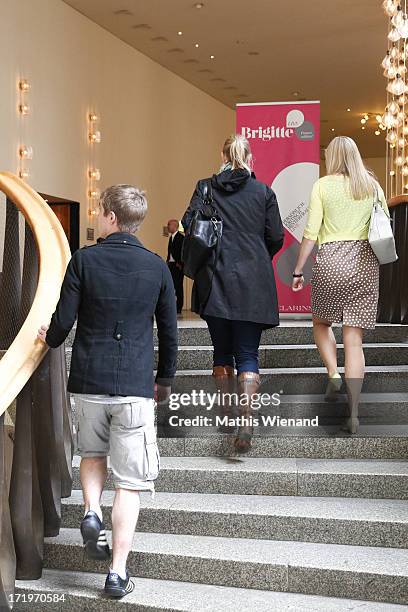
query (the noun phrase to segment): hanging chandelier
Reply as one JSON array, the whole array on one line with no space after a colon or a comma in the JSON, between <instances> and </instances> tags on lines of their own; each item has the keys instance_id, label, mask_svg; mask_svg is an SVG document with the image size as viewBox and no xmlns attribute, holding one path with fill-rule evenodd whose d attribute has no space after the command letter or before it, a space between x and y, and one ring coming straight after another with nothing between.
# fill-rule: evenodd
<instances>
[{"instance_id":1,"label":"hanging chandelier","mask_svg":"<svg viewBox=\"0 0 408 612\"><path fill-rule=\"evenodd\" d=\"M408 93L406 61L408 57L408 27L407 0L384 0L383 7L385 13L389 19L388 44L387 52L381 63L384 76L387 80L386 90L387 94L387 103L384 114L377 118L380 128L386 129L386 193L388 198L408 193L408 115L405 107L408 102Z\"/></svg>"}]
</instances>

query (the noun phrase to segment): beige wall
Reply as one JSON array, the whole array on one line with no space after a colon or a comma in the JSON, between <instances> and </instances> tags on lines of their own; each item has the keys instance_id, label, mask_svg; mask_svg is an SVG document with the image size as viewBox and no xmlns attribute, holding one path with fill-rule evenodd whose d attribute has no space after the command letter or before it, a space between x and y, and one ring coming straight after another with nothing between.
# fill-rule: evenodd
<instances>
[{"instance_id":1,"label":"beige wall","mask_svg":"<svg viewBox=\"0 0 408 612\"><path fill-rule=\"evenodd\" d=\"M179 217L186 207L197 179L215 171L219 165L219 152L225 137L234 129L235 115L233 111L122 42L59 0L8 0L2 3L2 17L0 23L0 132L1 136L0 169L16 171L18 145L22 139L33 146L34 158L30 163L32 174L29 182L37 191L81 201L81 243L84 244L88 220L86 209L88 151L86 121L88 110L96 110L101 116L102 143L96 149L102 174L101 188L113 183L128 182L142 186L148 192L149 214L139 235L147 246L163 255L166 251L167 241L160 234L169 216ZM26 77L33 86L29 96L32 113L27 119L23 135L17 109L17 83L20 76Z\"/></svg>"}]
</instances>

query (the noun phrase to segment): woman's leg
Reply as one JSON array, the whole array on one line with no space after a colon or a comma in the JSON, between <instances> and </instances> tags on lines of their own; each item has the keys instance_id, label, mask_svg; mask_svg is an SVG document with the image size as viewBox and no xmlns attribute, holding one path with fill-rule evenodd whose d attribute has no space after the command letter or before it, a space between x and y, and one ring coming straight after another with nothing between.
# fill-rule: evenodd
<instances>
[{"instance_id":1,"label":"woman's leg","mask_svg":"<svg viewBox=\"0 0 408 612\"><path fill-rule=\"evenodd\" d=\"M343 339L345 355L345 377L351 379L364 379L365 363L365 359L362 345L363 333L362 328L348 326L344 325L343 328Z\"/></svg>"},{"instance_id":2,"label":"woman's leg","mask_svg":"<svg viewBox=\"0 0 408 612\"><path fill-rule=\"evenodd\" d=\"M252 372L259 373L259 347L262 331L262 325L257 323L244 321L232 321L233 351L235 359L238 375L244 372Z\"/></svg>"},{"instance_id":3,"label":"woman's leg","mask_svg":"<svg viewBox=\"0 0 408 612\"><path fill-rule=\"evenodd\" d=\"M231 321L217 317L208 316L205 320L206 320L214 349L213 360L214 369L219 366L227 366L234 367L233 346L232 330Z\"/></svg>"},{"instance_id":4,"label":"woman's leg","mask_svg":"<svg viewBox=\"0 0 408 612\"><path fill-rule=\"evenodd\" d=\"M252 441L253 426L249 423L245 423L253 416L252 403L252 396L258 392L260 382L259 375L259 347L262 330L262 325L253 322L239 321L232 322L234 355L236 363L238 376L238 389L239 397L242 398L243 403L240 407L240 417L244 417L244 424L239 427L238 431L238 435L234 443L237 452L242 453L249 451Z\"/></svg>"},{"instance_id":5,"label":"woman's leg","mask_svg":"<svg viewBox=\"0 0 408 612\"><path fill-rule=\"evenodd\" d=\"M320 355L330 377L337 372L337 353L336 340L330 322L317 317L313 317L313 331L314 339Z\"/></svg>"},{"instance_id":6,"label":"woman's leg","mask_svg":"<svg viewBox=\"0 0 408 612\"><path fill-rule=\"evenodd\" d=\"M220 394L217 406L218 412L220 417L229 419L231 415L231 410L230 393L235 391L234 385L235 379L231 321L225 319L216 317L206 317L206 319L214 349L213 358L213 378L216 389ZM234 429L227 423L219 424L219 431L223 433L231 433Z\"/></svg>"},{"instance_id":7,"label":"woman's leg","mask_svg":"<svg viewBox=\"0 0 408 612\"><path fill-rule=\"evenodd\" d=\"M347 430L351 433L356 433L358 426L358 408L361 391L364 379L365 365L365 359L362 345L363 331L360 327L343 326L343 338L345 357L345 378L350 414L346 424Z\"/></svg>"}]
</instances>

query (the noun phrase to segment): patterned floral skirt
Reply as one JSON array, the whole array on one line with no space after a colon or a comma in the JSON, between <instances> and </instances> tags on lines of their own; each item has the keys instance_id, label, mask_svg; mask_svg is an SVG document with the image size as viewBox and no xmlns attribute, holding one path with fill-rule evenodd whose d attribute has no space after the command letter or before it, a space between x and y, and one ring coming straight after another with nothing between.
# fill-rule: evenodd
<instances>
[{"instance_id":1,"label":"patterned floral skirt","mask_svg":"<svg viewBox=\"0 0 408 612\"><path fill-rule=\"evenodd\" d=\"M311 283L311 303L313 315L331 322L342 322L344 325L369 329L375 328L379 291L379 263L367 239L350 241L339 241L322 244L319 249L313 267Z\"/></svg>"}]
</instances>

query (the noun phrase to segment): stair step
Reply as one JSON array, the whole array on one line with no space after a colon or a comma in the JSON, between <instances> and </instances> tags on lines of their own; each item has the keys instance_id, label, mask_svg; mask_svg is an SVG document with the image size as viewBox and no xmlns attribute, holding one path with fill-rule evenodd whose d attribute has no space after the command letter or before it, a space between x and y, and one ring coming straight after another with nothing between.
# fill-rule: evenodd
<instances>
[{"instance_id":1,"label":"stair step","mask_svg":"<svg viewBox=\"0 0 408 612\"><path fill-rule=\"evenodd\" d=\"M129 573L144 578L153 578L273 591L287 591L331 597L341 597L404 604L408 604L408 550L397 549L298 542L183 535L137 532L128 560ZM44 561L45 567L62 570L95 572L102 573L107 570L107 564L88 560L84 554L81 535L78 529L62 529L58 537L45 539ZM107 538L111 543L111 532L107 531Z\"/></svg>"},{"instance_id":2,"label":"stair step","mask_svg":"<svg viewBox=\"0 0 408 612\"><path fill-rule=\"evenodd\" d=\"M256 495L280 495L329 497L344 497L408 499L408 461L348 460L331 460L288 458L247 458L199 457L162 457L160 474L155 484L156 491L180 493L214 493ZM79 474L80 456L73 456L73 489L81 489ZM114 486L111 469L108 465L108 476L105 486L105 490L113 490Z\"/></svg>"},{"instance_id":3,"label":"stair step","mask_svg":"<svg viewBox=\"0 0 408 612\"><path fill-rule=\"evenodd\" d=\"M335 404L325 401L323 395L304 395L282 395L280 406L272 407L273 413L292 418L308 418L318 415L321 422L328 421L332 418L344 418L348 413L347 394L341 394ZM375 423L404 424L408 423L408 393L362 393L360 397L358 414L361 421L367 423L371 421ZM260 412L268 413L268 408L262 408Z\"/></svg>"},{"instance_id":4,"label":"stair step","mask_svg":"<svg viewBox=\"0 0 408 612\"><path fill-rule=\"evenodd\" d=\"M276 496L182 493L157 493L152 501L148 495L142 495L142 507L138 524L139 531L212 536L314 542L362 546L403 548L408 542L408 504L401 500L366 499L362 498ZM83 517L82 491L74 490L71 497L63 500L62 526L77 529ZM111 529L111 512L114 496L114 491L104 491L101 502L106 529Z\"/></svg>"},{"instance_id":5,"label":"stair step","mask_svg":"<svg viewBox=\"0 0 408 612\"><path fill-rule=\"evenodd\" d=\"M290 395L307 394L324 394L327 383L327 373L324 367L306 367L300 368L293 367L289 368L260 369L261 385L258 393L277 393ZM364 392L376 393L393 392L408 392L408 365L367 366L363 388ZM213 393L215 388L214 379L211 375L211 370L178 370L172 388L173 393L184 393L202 389L206 392ZM344 368L339 367L339 372L344 374Z\"/></svg>"},{"instance_id":6,"label":"stair step","mask_svg":"<svg viewBox=\"0 0 408 612\"><path fill-rule=\"evenodd\" d=\"M346 396L341 394L335 403L325 402L323 396L311 396L317 398L315 402L308 401L306 395L292 396L280 396L280 405L274 405L262 406L260 402L254 404L253 417L259 419L260 432L265 433L275 417L279 417L280 422L284 419L307 419L314 420L318 417L318 428L313 427L313 432L324 426L337 426L338 430L350 412ZM408 425L408 393L400 394L369 394L376 395L378 401L366 402L362 396L359 404L358 415L361 426L376 425ZM220 425L228 413L233 420L240 415L239 407L232 404L231 408L223 408L220 401L218 404L203 398L202 404L198 405L179 406L179 403L175 404L170 403L170 407L162 406L158 409L158 421L160 425L175 425L179 427L179 419L190 419L202 416L208 417L215 428ZM390 398L395 395L403 396L402 401L395 401ZM237 393L237 391L226 391L220 390L220 393ZM188 428L187 432L190 436L192 431ZM390 399L386 401L383 395ZM287 427L282 432L287 431Z\"/></svg>"},{"instance_id":7,"label":"stair step","mask_svg":"<svg viewBox=\"0 0 408 612\"><path fill-rule=\"evenodd\" d=\"M276 344L314 344L312 325L311 320L299 321L294 321L282 320L279 327L266 330L262 333L261 340L261 344L267 345ZM178 333L179 345L184 346L191 345L195 346L199 345L204 346L211 345L211 340L206 323L202 320L189 321L187 320L178 320ZM408 342L408 325L392 324L378 324L374 330L365 330L363 338L365 343L400 342ZM341 342L342 338L342 333L341 326L335 324L332 326L337 342ZM67 346L71 346L75 335L76 326L71 331L67 339ZM157 331L155 327L154 332L154 342L156 346L158 342Z\"/></svg>"},{"instance_id":8,"label":"stair step","mask_svg":"<svg viewBox=\"0 0 408 612\"><path fill-rule=\"evenodd\" d=\"M260 345L259 350L259 368L308 367L322 367L322 360L315 345L291 345L287 344L281 345ZM408 361L408 343L373 343L364 345L366 364L374 366L383 365L405 365ZM211 369L213 364L213 346L184 346L180 345L178 351L177 362L179 370L194 369L192 370ZM343 345L338 345L338 360L340 366L344 365L344 352ZM67 366L70 367L72 348L67 346L66 350L67 360ZM157 366L158 350L156 346L155 351L155 361Z\"/></svg>"},{"instance_id":9,"label":"stair step","mask_svg":"<svg viewBox=\"0 0 408 612\"><path fill-rule=\"evenodd\" d=\"M335 459L406 459L408 455L408 437L387 433L381 431L371 437L367 436L357 436L317 437L296 436L288 437L270 436L266 437L262 436L254 437L253 445L245 457L273 457ZM220 434L216 436L176 438L158 438L158 445L162 456L186 456L190 457L203 456L219 456L237 458L233 444L235 436Z\"/></svg>"},{"instance_id":10,"label":"stair step","mask_svg":"<svg viewBox=\"0 0 408 612\"><path fill-rule=\"evenodd\" d=\"M65 595L65 603L60 604L59 610L69 611L88 610L96 610L102 612L110 612L114 606L117 611L128 610L163 612L227 612L234 609L240 610L255 609L259 612L278 612L285 610L308 612L341 612L358 609L364 612L398 612L404 610L406 606L368 601L292 593L239 588L148 578L132 578L136 589L122 601L112 601L104 596L103 590L106 574L45 569L40 579L35 581L16 581L16 593L35 596L56 595ZM39 605L30 602L30 611L35 612L44 610L54 612L57 604L44 602ZM19 609L16 603L15 610Z\"/></svg>"},{"instance_id":11,"label":"stair step","mask_svg":"<svg viewBox=\"0 0 408 612\"><path fill-rule=\"evenodd\" d=\"M335 403L325 401L324 395L315 394L313 395L304 394L300 395L280 395L280 405L256 407L258 415L272 416L276 415L282 418L311 418L319 417L319 425L338 425L343 423L349 411L346 394L340 394ZM361 425L385 424L392 425L408 425L408 393L361 393L358 412ZM177 410L177 414L186 418L205 414L210 416L212 415L225 416L216 403L209 411L210 403L206 399L201 405L180 406ZM161 421L167 422L169 416L176 412L170 408L160 407ZM71 395L71 404L75 415L75 398Z\"/></svg>"}]
</instances>

